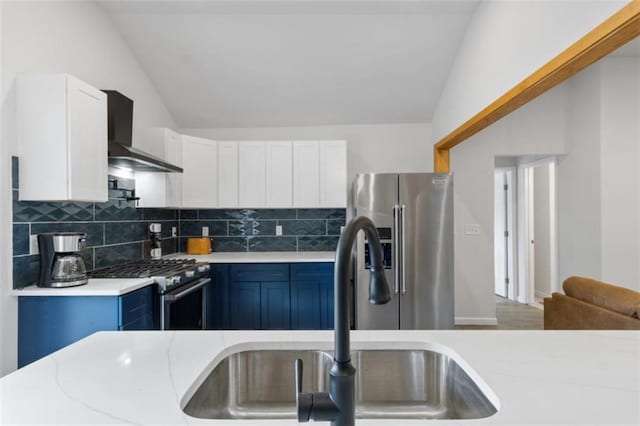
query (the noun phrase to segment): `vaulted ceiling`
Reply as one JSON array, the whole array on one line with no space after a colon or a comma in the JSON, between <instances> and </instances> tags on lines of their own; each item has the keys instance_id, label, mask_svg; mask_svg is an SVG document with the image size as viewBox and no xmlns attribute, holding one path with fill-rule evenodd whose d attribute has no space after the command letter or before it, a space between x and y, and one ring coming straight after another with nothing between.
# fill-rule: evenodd
<instances>
[{"instance_id":1,"label":"vaulted ceiling","mask_svg":"<svg viewBox=\"0 0 640 426\"><path fill-rule=\"evenodd\" d=\"M340 1L293 0L283 1L215 1L106 1L102 3L156 87L179 126L186 128L281 126L430 122L435 106L477 1L378 1L374 0Z\"/></svg>"}]
</instances>

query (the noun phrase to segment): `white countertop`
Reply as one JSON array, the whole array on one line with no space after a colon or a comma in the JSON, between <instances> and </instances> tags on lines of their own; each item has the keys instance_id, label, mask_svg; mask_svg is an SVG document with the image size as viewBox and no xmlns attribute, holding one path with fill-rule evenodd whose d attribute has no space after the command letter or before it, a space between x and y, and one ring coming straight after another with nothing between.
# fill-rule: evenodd
<instances>
[{"instance_id":1,"label":"white countertop","mask_svg":"<svg viewBox=\"0 0 640 426\"><path fill-rule=\"evenodd\" d=\"M332 345L332 331L168 331L158 332L102 332L93 335L0 379L0 422L18 424L194 424L258 426L296 425L296 420L202 420L187 416L181 409L200 383L220 360L231 353L247 349L310 348L329 349ZM640 416L640 332L470 331L352 331L352 347L434 349L448 353L475 379L498 408L498 412L489 418L470 420L357 420L357 426L402 425L441 425L454 426L484 424L509 425L639 425Z\"/></svg>"},{"instance_id":2,"label":"white countertop","mask_svg":"<svg viewBox=\"0 0 640 426\"><path fill-rule=\"evenodd\" d=\"M167 258L186 259L194 259L200 262L217 263L290 263L313 262L335 262L335 251L330 252L215 252L205 255L189 255L185 253L179 253L167 256Z\"/></svg>"},{"instance_id":3,"label":"white countertop","mask_svg":"<svg viewBox=\"0 0 640 426\"><path fill-rule=\"evenodd\" d=\"M153 279L146 278L106 279L94 279L90 278L88 284L76 287L58 288L42 288L35 286L31 286L20 289L16 289L10 290L9 294L16 296L117 296L122 295L154 283Z\"/></svg>"}]
</instances>

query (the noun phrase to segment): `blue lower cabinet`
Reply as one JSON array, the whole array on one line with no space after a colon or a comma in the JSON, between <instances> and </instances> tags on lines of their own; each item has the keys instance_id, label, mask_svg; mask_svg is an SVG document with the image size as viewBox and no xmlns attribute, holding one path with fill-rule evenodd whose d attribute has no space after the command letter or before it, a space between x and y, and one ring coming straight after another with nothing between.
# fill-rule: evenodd
<instances>
[{"instance_id":1,"label":"blue lower cabinet","mask_svg":"<svg viewBox=\"0 0 640 426\"><path fill-rule=\"evenodd\" d=\"M311 281L293 281L291 284L291 329L306 329L311 330L320 328L321 320L321 295L319 282Z\"/></svg>"},{"instance_id":2,"label":"blue lower cabinet","mask_svg":"<svg viewBox=\"0 0 640 426\"><path fill-rule=\"evenodd\" d=\"M149 286L122 296L53 296L49 297L29 296L21 296L18 300L18 367L24 366L96 332L101 331L134 330L146 330L155 329L153 305L153 287Z\"/></svg>"},{"instance_id":3,"label":"blue lower cabinet","mask_svg":"<svg viewBox=\"0 0 640 426\"><path fill-rule=\"evenodd\" d=\"M320 329L334 329L334 282L323 280L320 284L320 315L321 313L320 322Z\"/></svg>"},{"instance_id":4,"label":"blue lower cabinet","mask_svg":"<svg viewBox=\"0 0 640 426\"><path fill-rule=\"evenodd\" d=\"M333 329L334 317L334 283L334 263L301 263L291 265L291 303L292 329Z\"/></svg>"},{"instance_id":5,"label":"blue lower cabinet","mask_svg":"<svg viewBox=\"0 0 640 426\"><path fill-rule=\"evenodd\" d=\"M230 328L229 321L229 265L223 264L211 264L211 275L212 281L207 290L207 329L226 329Z\"/></svg>"},{"instance_id":6,"label":"blue lower cabinet","mask_svg":"<svg viewBox=\"0 0 640 426\"><path fill-rule=\"evenodd\" d=\"M260 283L261 295L260 301L261 321L261 329L291 329L290 314L290 302L289 281L286 282L266 282Z\"/></svg>"},{"instance_id":7,"label":"blue lower cabinet","mask_svg":"<svg viewBox=\"0 0 640 426\"><path fill-rule=\"evenodd\" d=\"M260 329L261 311L261 295L260 282L230 282L229 299L229 328L234 329Z\"/></svg>"}]
</instances>

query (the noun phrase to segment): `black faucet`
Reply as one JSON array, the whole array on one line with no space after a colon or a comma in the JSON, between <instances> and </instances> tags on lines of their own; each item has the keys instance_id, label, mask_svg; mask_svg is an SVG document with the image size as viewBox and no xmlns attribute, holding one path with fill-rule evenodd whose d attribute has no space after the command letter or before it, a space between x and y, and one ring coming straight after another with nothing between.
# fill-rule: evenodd
<instances>
[{"instance_id":1,"label":"black faucet","mask_svg":"<svg viewBox=\"0 0 640 426\"><path fill-rule=\"evenodd\" d=\"M302 393L302 379L303 369L302 360L298 359L295 364L296 396L297 417L299 422L306 422L310 420L329 421L335 426L353 426L355 422L355 369L351 363L350 349L349 278L352 248L359 230L363 230L371 247L381 247L377 231L372 221L368 218L360 216L354 219L346 226L339 240L336 253L334 283L335 289L334 360L330 372L330 392ZM370 268L369 301L374 304L385 304L391 300L391 292L386 280L381 250L372 249L372 263Z\"/></svg>"}]
</instances>

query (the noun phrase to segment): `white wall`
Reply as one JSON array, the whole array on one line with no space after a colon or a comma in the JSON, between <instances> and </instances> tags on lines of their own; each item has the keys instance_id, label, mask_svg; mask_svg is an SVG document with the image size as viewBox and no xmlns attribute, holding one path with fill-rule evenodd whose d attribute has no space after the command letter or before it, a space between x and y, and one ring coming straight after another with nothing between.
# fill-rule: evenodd
<instances>
[{"instance_id":1,"label":"white wall","mask_svg":"<svg viewBox=\"0 0 640 426\"><path fill-rule=\"evenodd\" d=\"M438 102L432 123L435 140L439 139L467 120L572 44L626 4L628 1L576 1L566 0L522 1L484 1L477 6Z\"/></svg>"},{"instance_id":2,"label":"white wall","mask_svg":"<svg viewBox=\"0 0 640 426\"><path fill-rule=\"evenodd\" d=\"M640 237L640 196L640 161L640 77L640 57L615 57L602 62L601 111L601 193L602 245L601 249L602 261L602 280L635 289L640 291Z\"/></svg>"},{"instance_id":3,"label":"white wall","mask_svg":"<svg viewBox=\"0 0 640 426\"><path fill-rule=\"evenodd\" d=\"M568 97L566 132L566 148L569 155L560 158L558 164L558 260L559 282L570 275L581 275L591 277L600 277L601 273L600 249L601 245L600 180L600 105L601 101L600 90L601 83L600 66L594 65L567 81Z\"/></svg>"},{"instance_id":4,"label":"white wall","mask_svg":"<svg viewBox=\"0 0 640 426\"><path fill-rule=\"evenodd\" d=\"M100 89L115 89L134 100L134 127L174 127L175 123L151 81L143 71L135 57L107 14L97 3L85 1L69 1L21 2L9 1L5 3L2 40L4 47L3 100L6 108L5 123L12 124L13 95L12 86L17 72L62 72L71 74ZM8 126L7 130L11 143L13 130Z\"/></svg>"},{"instance_id":5,"label":"white wall","mask_svg":"<svg viewBox=\"0 0 640 426\"><path fill-rule=\"evenodd\" d=\"M494 172L496 156L544 156L564 153L565 106L567 93L565 86L561 86L545 94L451 150L451 169L454 173L455 237L456 316L458 323L487 324L495 323L493 238L494 202ZM481 235L463 235L464 224L480 224Z\"/></svg>"},{"instance_id":6,"label":"white wall","mask_svg":"<svg viewBox=\"0 0 640 426\"><path fill-rule=\"evenodd\" d=\"M418 124L358 125L342 125L307 127L236 128L190 129L181 129L181 133L217 140L305 140L344 139L348 141L348 177L349 186L357 173L372 172L433 172L433 158L431 124Z\"/></svg>"},{"instance_id":7,"label":"white wall","mask_svg":"<svg viewBox=\"0 0 640 426\"><path fill-rule=\"evenodd\" d=\"M134 118L136 126L174 126L175 124L151 82L141 69L137 61L103 9L96 2L13 2L1 1L0 31L1 51L2 113L3 123L0 135L2 149L0 153L0 195L1 199L0 222L0 313L1 348L0 375L16 369L17 349L17 311L15 297L7 295L7 291L12 287L11 264L11 199L9 180L9 159L11 154L16 152L13 123L15 114L13 84L16 73L29 71L44 72L63 72L71 74L99 88L117 89L134 100Z\"/></svg>"},{"instance_id":8,"label":"white wall","mask_svg":"<svg viewBox=\"0 0 640 426\"><path fill-rule=\"evenodd\" d=\"M17 364L17 354L15 350L17 343L17 329L16 325L17 311L17 304L15 298L8 295L6 289L11 288L12 277L11 273L12 267L11 262L12 250L11 246L12 236L11 215L10 154L9 144L2 131L4 126L0 120L0 245L0 282L2 286L0 292L0 377L15 369ZM0 42L0 81L2 81L3 69L3 46ZM4 11L4 4L0 1L0 34L2 34L3 24L2 20ZM2 108L0 103L0 113Z\"/></svg>"}]
</instances>

